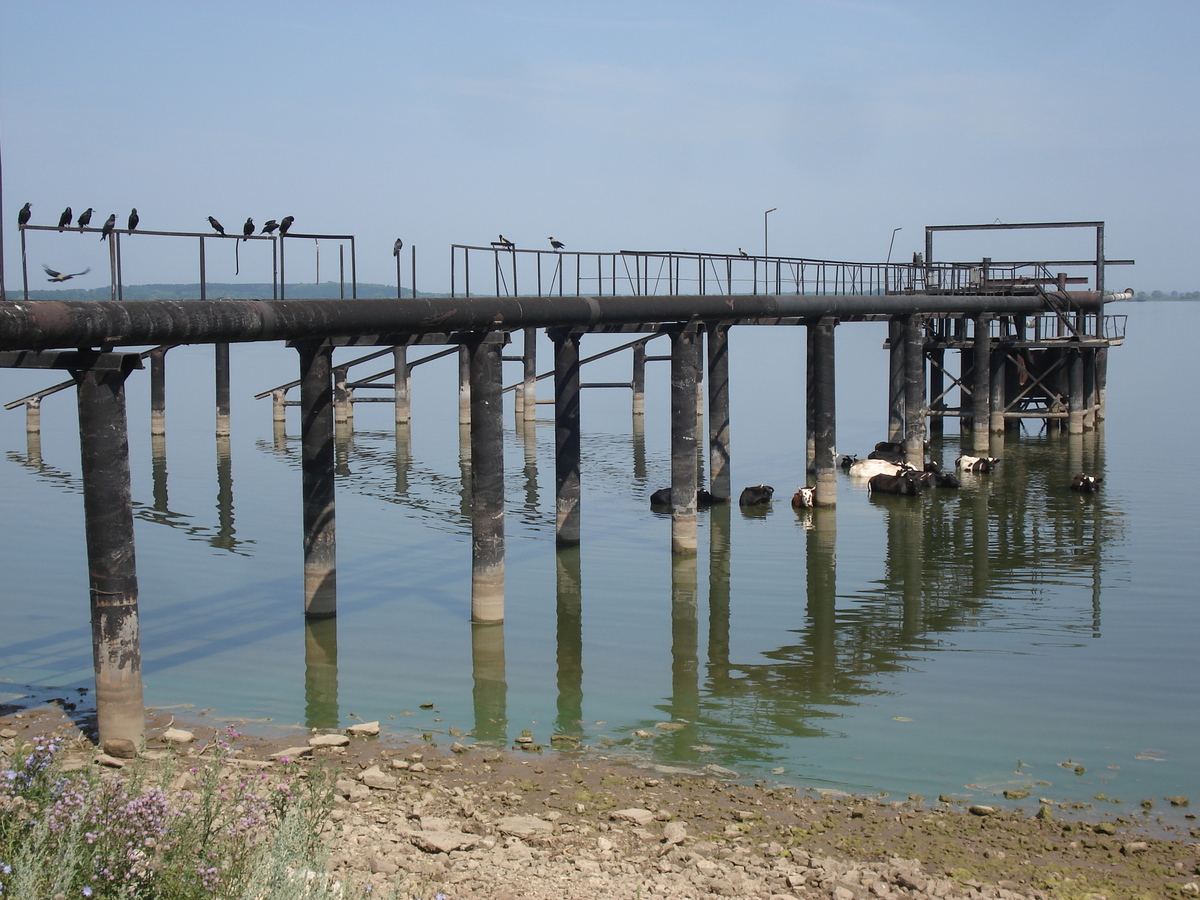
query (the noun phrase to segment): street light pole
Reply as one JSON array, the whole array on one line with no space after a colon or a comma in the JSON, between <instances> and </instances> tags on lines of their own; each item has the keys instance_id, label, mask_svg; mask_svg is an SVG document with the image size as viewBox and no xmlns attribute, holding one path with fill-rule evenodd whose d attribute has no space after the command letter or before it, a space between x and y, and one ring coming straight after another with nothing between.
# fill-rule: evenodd
<instances>
[{"instance_id":1,"label":"street light pole","mask_svg":"<svg viewBox=\"0 0 1200 900\"><path fill-rule=\"evenodd\" d=\"M897 227L893 229L890 242L889 243L889 249L887 257L887 261L884 265L890 264L890 258L892 251L893 246L896 233L900 230L902 230L902 227Z\"/></svg>"},{"instance_id":2,"label":"street light pole","mask_svg":"<svg viewBox=\"0 0 1200 900\"><path fill-rule=\"evenodd\" d=\"M767 257L769 254L768 250L769 246L768 241L768 218L769 213L776 211L777 208L773 208L764 212L764 257Z\"/></svg>"}]
</instances>

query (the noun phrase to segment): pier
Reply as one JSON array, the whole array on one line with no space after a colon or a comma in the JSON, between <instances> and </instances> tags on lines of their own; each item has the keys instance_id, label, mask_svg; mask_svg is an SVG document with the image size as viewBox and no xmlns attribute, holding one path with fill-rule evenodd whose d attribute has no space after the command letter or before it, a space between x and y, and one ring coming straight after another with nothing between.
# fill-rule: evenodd
<instances>
[{"instance_id":1,"label":"pier","mask_svg":"<svg viewBox=\"0 0 1200 900\"><path fill-rule=\"evenodd\" d=\"M124 384L150 355L152 384L162 384L168 347L179 344L285 341L299 353L299 379L268 391L277 420L285 413L287 391L298 387L303 449L304 614L313 621L336 615L335 430L352 420L355 392L390 383L398 425L408 422L411 367L448 353L459 354L460 421L469 428L472 531L472 622L484 627L504 620L503 360L521 360L523 380L511 387L524 419L535 418L538 374L532 335L544 327L553 343L557 545L570 548L581 540L580 411L584 387L629 388L636 417L650 339L668 345L671 393L671 553L683 562L697 554L698 451L707 437L711 493L720 501L731 500L728 355L735 352L737 327L803 327L806 365L806 461L816 492L818 522L838 505L834 378L837 328L860 321L889 323L886 437L903 443L909 463L922 463L926 435L957 417L978 452L987 452L995 437L1031 418L1079 435L1103 419L1108 350L1124 341L1124 317L1106 315L1105 302L1127 296L1105 290L1105 268L1131 261L1104 259L1103 222L929 227L925 252L908 263L869 264L795 258L640 251L581 253L456 245L451 250L451 296L390 300L7 301L0 305L0 365L67 370L78 399L101 738L141 739L141 686ZM1087 228L1096 233L1096 256L1088 260L935 262L934 235L950 229ZM583 382L585 336L628 333L632 372L629 384ZM390 354L392 368L371 377L351 378L351 367ZM227 361L224 401L217 378L217 431L228 433ZM45 391L7 405L25 407L30 430ZM335 365L334 352L357 347L367 355ZM518 333L524 341L520 357L504 357L505 348ZM824 547L834 520L827 518L811 543ZM410 364L407 353L414 346L441 348ZM155 388L151 402L162 412L162 392ZM150 346L146 354L117 348ZM1091 268L1090 277L1066 273Z\"/></svg>"}]
</instances>

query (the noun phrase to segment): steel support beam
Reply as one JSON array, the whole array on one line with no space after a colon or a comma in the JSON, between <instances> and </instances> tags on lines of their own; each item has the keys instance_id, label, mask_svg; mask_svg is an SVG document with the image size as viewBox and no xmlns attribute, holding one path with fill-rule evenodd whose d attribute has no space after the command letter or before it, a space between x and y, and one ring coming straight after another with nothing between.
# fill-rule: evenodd
<instances>
[{"instance_id":1,"label":"steel support beam","mask_svg":"<svg viewBox=\"0 0 1200 900\"><path fill-rule=\"evenodd\" d=\"M471 428L472 568L471 620L477 624L494 624L504 620L505 563L505 532L502 357L505 335L482 333L472 334L464 343L469 355Z\"/></svg>"},{"instance_id":2,"label":"steel support beam","mask_svg":"<svg viewBox=\"0 0 1200 900\"><path fill-rule=\"evenodd\" d=\"M974 452L986 454L989 446L990 409L991 395L990 385L992 344L989 329L989 316L985 313L975 316L974 323L973 372L972 387L972 444Z\"/></svg>"},{"instance_id":3,"label":"steel support beam","mask_svg":"<svg viewBox=\"0 0 1200 900\"><path fill-rule=\"evenodd\" d=\"M819 323L807 326L811 337L810 348L809 371L812 378L814 470L815 474L815 502L818 507L836 507L837 492L835 358L835 335L836 319L823 319Z\"/></svg>"},{"instance_id":4,"label":"steel support beam","mask_svg":"<svg viewBox=\"0 0 1200 900\"><path fill-rule=\"evenodd\" d=\"M697 504L698 472L698 437L697 402L699 358L696 325L685 325L671 331L671 456L672 550L675 554L694 555L698 548Z\"/></svg>"},{"instance_id":5,"label":"steel support beam","mask_svg":"<svg viewBox=\"0 0 1200 900\"><path fill-rule=\"evenodd\" d=\"M903 317L904 364L904 443L906 462L919 471L924 468L926 432L925 402L924 327L921 316L913 315Z\"/></svg>"},{"instance_id":6,"label":"steel support beam","mask_svg":"<svg viewBox=\"0 0 1200 900\"><path fill-rule=\"evenodd\" d=\"M889 321L889 363L887 440L894 442L902 441L904 437L905 419L904 405L905 395L904 387L906 374L905 361L906 346L904 339L905 316L893 316Z\"/></svg>"},{"instance_id":7,"label":"steel support beam","mask_svg":"<svg viewBox=\"0 0 1200 900\"><path fill-rule=\"evenodd\" d=\"M559 546L570 546L580 543L580 513L581 484L580 471L580 332L569 329L551 329L550 336L554 345L555 376L556 492L556 539Z\"/></svg>"},{"instance_id":8,"label":"steel support beam","mask_svg":"<svg viewBox=\"0 0 1200 900\"><path fill-rule=\"evenodd\" d=\"M302 475L304 553L304 615L309 618L336 616L336 544L334 419L332 389L332 347L326 344L303 344L296 347L300 356Z\"/></svg>"},{"instance_id":9,"label":"steel support beam","mask_svg":"<svg viewBox=\"0 0 1200 900\"><path fill-rule=\"evenodd\" d=\"M718 324L709 324L707 351L709 376L708 391L709 420L708 425L709 451L709 490L714 498L721 501L729 500L731 496L730 453L730 428L728 327Z\"/></svg>"}]
</instances>

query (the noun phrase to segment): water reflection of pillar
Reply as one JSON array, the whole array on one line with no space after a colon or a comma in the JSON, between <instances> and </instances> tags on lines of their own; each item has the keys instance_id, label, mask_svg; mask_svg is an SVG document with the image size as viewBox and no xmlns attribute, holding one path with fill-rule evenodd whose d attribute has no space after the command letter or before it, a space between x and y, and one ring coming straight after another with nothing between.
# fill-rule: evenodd
<instances>
[{"instance_id":1,"label":"water reflection of pillar","mask_svg":"<svg viewBox=\"0 0 1200 900\"><path fill-rule=\"evenodd\" d=\"M635 481L640 485L644 485L648 477L645 436L645 415L636 415L633 420L632 430L633 452L633 473Z\"/></svg>"},{"instance_id":2,"label":"water reflection of pillar","mask_svg":"<svg viewBox=\"0 0 1200 900\"><path fill-rule=\"evenodd\" d=\"M229 436L217 436L217 483L218 487L217 500L218 529L211 541L212 546L225 550L232 550L236 547L235 533L231 447L231 442Z\"/></svg>"},{"instance_id":3,"label":"water reflection of pillar","mask_svg":"<svg viewBox=\"0 0 1200 900\"><path fill-rule=\"evenodd\" d=\"M709 681L714 694L723 694L729 685L730 582L731 574L731 551L730 528L732 504L722 503L711 506L709 516L710 554L709 563L709 593L708 650L707 654Z\"/></svg>"},{"instance_id":4,"label":"water reflection of pillar","mask_svg":"<svg viewBox=\"0 0 1200 900\"><path fill-rule=\"evenodd\" d=\"M168 478L165 435L152 435L151 441L152 457L152 491L153 507L157 512L164 513L169 512L168 489Z\"/></svg>"},{"instance_id":5,"label":"water reflection of pillar","mask_svg":"<svg viewBox=\"0 0 1200 900\"><path fill-rule=\"evenodd\" d=\"M555 475L556 497L556 540L559 546L578 545L580 538L580 504L581 492L580 469L580 333L572 329L549 329L554 348L556 467Z\"/></svg>"},{"instance_id":6,"label":"water reflection of pillar","mask_svg":"<svg viewBox=\"0 0 1200 900\"><path fill-rule=\"evenodd\" d=\"M837 673L836 632L836 547L837 523L835 510L821 510L813 515L813 527L806 531L806 575L808 628L806 636L811 656L813 679L812 692L827 695L833 689Z\"/></svg>"},{"instance_id":7,"label":"water reflection of pillar","mask_svg":"<svg viewBox=\"0 0 1200 900\"><path fill-rule=\"evenodd\" d=\"M479 333L467 341L470 358L472 541L472 586L471 599L472 621L478 623L498 623L504 619L505 555L505 536L503 403L501 367L505 335Z\"/></svg>"},{"instance_id":8,"label":"water reflection of pillar","mask_svg":"<svg viewBox=\"0 0 1200 900\"><path fill-rule=\"evenodd\" d=\"M119 370L88 368L73 372L77 389L85 526L89 578L98 729L101 743L110 739L126 739L140 746L144 735L143 681L141 672L138 597L124 382L133 365L141 366L136 354L118 354Z\"/></svg>"},{"instance_id":9,"label":"water reflection of pillar","mask_svg":"<svg viewBox=\"0 0 1200 900\"><path fill-rule=\"evenodd\" d=\"M538 468L537 463L536 420L523 420L518 424L523 443L524 459L523 471L525 478L525 509L530 516L537 516L539 507Z\"/></svg>"},{"instance_id":10,"label":"water reflection of pillar","mask_svg":"<svg viewBox=\"0 0 1200 900\"><path fill-rule=\"evenodd\" d=\"M731 497L730 458L729 363L728 358L728 326L713 323L709 328L707 349L709 376L708 393L709 415L708 433L709 439L709 475L710 491L715 498L725 500Z\"/></svg>"},{"instance_id":11,"label":"water reflection of pillar","mask_svg":"<svg viewBox=\"0 0 1200 900\"><path fill-rule=\"evenodd\" d=\"M698 561L695 555L672 555L672 598L671 605L672 661L672 690L670 708L672 719L696 722L700 715L698 666ZM696 737L690 729L672 732L675 758L692 758L698 754L691 746Z\"/></svg>"},{"instance_id":12,"label":"water reflection of pillar","mask_svg":"<svg viewBox=\"0 0 1200 900\"><path fill-rule=\"evenodd\" d=\"M889 497L878 502L886 504L886 535L887 545L885 563L889 588L898 592L902 608L901 639L904 644L917 637L922 632L923 608L923 556L925 504L918 499Z\"/></svg>"},{"instance_id":13,"label":"water reflection of pillar","mask_svg":"<svg viewBox=\"0 0 1200 900\"><path fill-rule=\"evenodd\" d=\"M810 417L813 429L813 467L815 474L815 500L817 507L836 507L837 496L835 357L835 335L836 319L825 318L807 327L810 334L808 369L809 379L812 384Z\"/></svg>"},{"instance_id":14,"label":"water reflection of pillar","mask_svg":"<svg viewBox=\"0 0 1200 900\"><path fill-rule=\"evenodd\" d=\"M988 487L982 484L966 493L965 497L969 510L969 519L971 523L972 583L972 597L984 597L989 590L990 570L990 527Z\"/></svg>"},{"instance_id":15,"label":"water reflection of pillar","mask_svg":"<svg viewBox=\"0 0 1200 900\"><path fill-rule=\"evenodd\" d=\"M311 619L305 622L305 719L307 728L337 728L339 724L337 626L336 617L321 619Z\"/></svg>"},{"instance_id":16,"label":"water reflection of pillar","mask_svg":"<svg viewBox=\"0 0 1200 900\"><path fill-rule=\"evenodd\" d=\"M42 456L42 449L40 429L26 431L27 451L27 465L35 469L42 469L44 462Z\"/></svg>"},{"instance_id":17,"label":"water reflection of pillar","mask_svg":"<svg viewBox=\"0 0 1200 900\"><path fill-rule=\"evenodd\" d=\"M273 419L272 426L272 431L273 449L279 453L285 453L287 449L286 421L282 419Z\"/></svg>"},{"instance_id":18,"label":"water reflection of pillar","mask_svg":"<svg viewBox=\"0 0 1200 900\"><path fill-rule=\"evenodd\" d=\"M215 353L216 407L216 435L230 435L230 360L228 343L214 343Z\"/></svg>"},{"instance_id":19,"label":"water reflection of pillar","mask_svg":"<svg viewBox=\"0 0 1200 900\"><path fill-rule=\"evenodd\" d=\"M411 426L406 423L397 423L395 430L395 490L398 497L407 497L409 489L409 476L412 460L412 447Z\"/></svg>"},{"instance_id":20,"label":"water reflection of pillar","mask_svg":"<svg viewBox=\"0 0 1200 900\"><path fill-rule=\"evenodd\" d=\"M698 543L697 506L698 468L697 464L698 440L697 400L699 361L696 325L675 326L671 333L671 498L672 508L671 541L673 554L696 555Z\"/></svg>"},{"instance_id":21,"label":"water reflection of pillar","mask_svg":"<svg viewBox=\"0 0 1200 900\"><path fill-rule=\"evenodd\" d=\"M504 628L502 624L472 624L471 629L473 676L473 703L475 724L472 733L477 740L485 742L505 742L507 734L507 721L506 702L507 694Z\"/></svg>"},{"instance_id":22,"label":"water reflection of pillar","mask_svg":"<svg viewBox=\"0 0 1200 900\"><path fill-rule=\"evenodd\" d=\"M339 476L351 476L349 461L352 456L353 448L353 431L346 426L345 422L335 423L334 445L335 449L335 474Z\"/></svg>"},{"instance_id":23,"label":"water reflection of pillar","mask_svg":"<svg viewBox=\"0 0 1200 900\"><path fill-rule=\"evenodd\" d=\"M555 726L556 732L564 734L581 734L582 704L583 695L582 684L582 603L580 550L577 545L558 548L556 555L557 669L557 716Z\"/></svg>"},{"instance_id":24,"label":"water reflection of pillar","mask_svg":"<svg viewBox=\"0 0 1200 900\"><path fill-rule=\"evenodd\" d=\"M334 430L332 400L332 346L318 343L297 345L301 362L302 475L304 543L304 612L309 618L336 615L336 551Z\"/></svg>"}]
</instances>

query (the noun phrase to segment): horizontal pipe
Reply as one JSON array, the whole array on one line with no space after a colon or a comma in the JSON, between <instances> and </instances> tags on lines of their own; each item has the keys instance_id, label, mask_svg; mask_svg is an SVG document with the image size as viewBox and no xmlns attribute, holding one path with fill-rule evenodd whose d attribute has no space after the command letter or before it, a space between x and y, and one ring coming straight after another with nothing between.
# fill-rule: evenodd
<instances>
[{"instance_id":1,"label":"horizontal pipe","mask_svg":"<svg viewBox=\"0 0 1200 900\"><path fill-rule=\"evenodd\" d=\"M318 340L357 335L381 335L424 332L513 330L526 327L581 326L627 322L729 321L741 319L793 317L816 318L876 314L931 313L1026 313L1046 310L1038 296L992 296L933 294L904 295L811 296L749 295L666 296L657 298L649 315L644 297L502 297L387 299L276 300L0 301L0 350L180 343L184 344L284 340ZM1068 292L1063 300L1088 309L1097 306L1101 296L1095 292Z\"/></svg>"}]
</instances>

